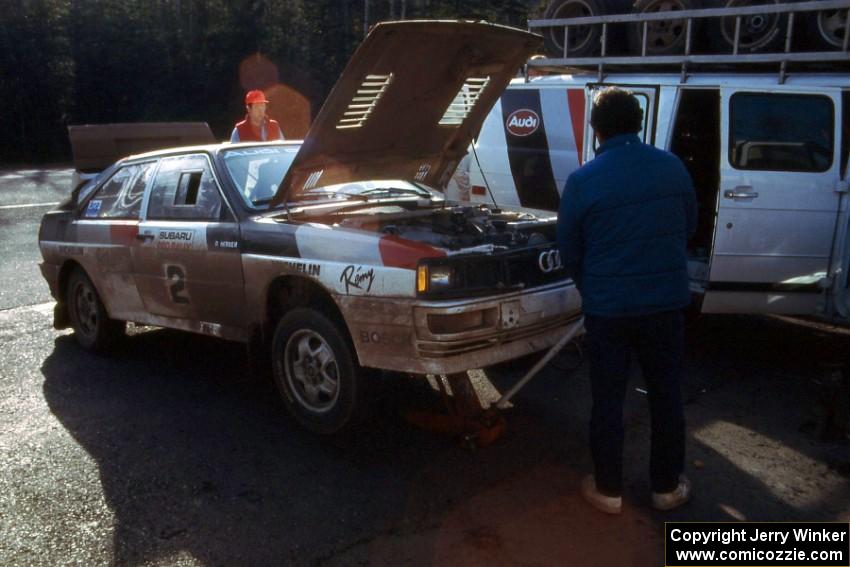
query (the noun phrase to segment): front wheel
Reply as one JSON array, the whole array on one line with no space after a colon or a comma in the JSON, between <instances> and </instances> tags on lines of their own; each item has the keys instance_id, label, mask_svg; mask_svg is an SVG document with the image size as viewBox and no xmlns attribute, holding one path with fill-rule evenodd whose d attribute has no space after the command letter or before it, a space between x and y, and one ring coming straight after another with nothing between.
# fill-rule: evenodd
<instances>
[{"instance_id":1,"label":"front wheel","mask_svg":"<svg viewBox=\"0 0 850 567\"><path fill-rule=\"evenodd\" d=\"M272 350L275 382L291 415L305 428L316 433L327 435L337 433L357 422L363 414L364 398L364 385L363 371L356 362L343 331L324 314L310 308L296 308L285 315L279 322L273 339Z\"/></svg>"},{"instance_id":2,"label":"front wheel","mask_svg":"<svg viewBox=\"0 0 850 567\"><path fill-rule=\"evenodd\" d=\"M80 269L76 269L70 276L66 290L66 298L68 313L77 343L86 350L101 354L108 352L125 333L125 322L110 319L102 302L93 284L86 274Z\"/></svg>"}]
</instances>

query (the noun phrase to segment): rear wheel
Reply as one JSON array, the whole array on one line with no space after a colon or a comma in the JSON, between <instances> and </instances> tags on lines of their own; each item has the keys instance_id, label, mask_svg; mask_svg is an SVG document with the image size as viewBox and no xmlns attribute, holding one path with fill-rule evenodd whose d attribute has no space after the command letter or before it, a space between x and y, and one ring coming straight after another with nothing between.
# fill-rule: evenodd
<instances>
[{"instance_id":1,"label":"rear wheel","mask_svg":"<svg viewBox=\"0 0 850 567\"><path fill-rule=\"evenodd\" d=\"M108 352L124 334L126 324L122 321L117 321L109 318L105 308L94 286L88 277L81 269L77 269L70 276L66 291L66 298L68 313L75 338L79 345L86 350L98 353Z\"/></svg>"},{"instance_id":2,"label":"rear wheel","mask_svg":"<svg viewBox=\"0 0 850 567\"><path fill-rule=\"evenodd\" d=\"M335 434L359 421L364 411L364 373L355 360L348 342L338 326L322 313L308 308L296 308L287 313L279 322L273 339L272 352L275 380L289 412L303 427L320 434Z\"/></svg>"},{"instance_id":3,"label":"rear wheel","mask_svg":"<svg viewBox=\"0 0 850 567\"><path fill-rule=\"evenodd\" d=\"M687 33L687 19L672 19L671 20L649 21L646 27L647 32L646 49L646 55L664 55L684 53ZM654 13L697 9L701 7L698 0L637 0L633 7L633 13ZM630 27L628 35L630 51L634 54L642 53L644 22L638 22ZM693 50L699 19L694 19L692 26L691 41Z\"/></svg>"}]
</instances>

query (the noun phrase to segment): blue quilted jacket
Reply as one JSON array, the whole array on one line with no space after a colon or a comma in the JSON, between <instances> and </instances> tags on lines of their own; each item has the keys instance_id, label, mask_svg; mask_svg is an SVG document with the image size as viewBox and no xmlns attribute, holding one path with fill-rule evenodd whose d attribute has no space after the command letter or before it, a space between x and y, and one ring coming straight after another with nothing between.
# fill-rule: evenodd
<instances>
[{"instance_id":1,"label":"blue quilted jacket","mask_svg":"<svg viewBox=\"0 0 850 567\"><path fill-rule=\"evenodd\" d=\"M558 221L557 242L563 263L581 293L584 313L605 316L625 316L649 314L684 307L690 303L686 253L687 241L696 228L696 201L691 179L682 162L672 154L641 142L637 135L614 136L599 147L596 158L571 174L561 198Z\"/></svg>"}]
</instances>

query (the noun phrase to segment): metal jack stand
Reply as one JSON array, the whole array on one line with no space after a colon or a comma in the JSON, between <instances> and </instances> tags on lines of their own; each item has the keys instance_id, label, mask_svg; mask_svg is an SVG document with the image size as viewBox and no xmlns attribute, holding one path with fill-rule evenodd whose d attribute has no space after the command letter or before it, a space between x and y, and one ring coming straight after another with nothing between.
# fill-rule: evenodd
<instances>
[{"instance_id":1,"label":"metal jack stand","mask_svg":"<svg viewBox=\"0 0 850 567\"><path fill-rule=\"evenodd\" d=\"M437 382L447 413L439 413L420 411L408 412L405 417L411 424L426 430L446 434L460 436L464 445L471 450L488 446L504 434L506 427L506 422L501 412L515 395L564 347L582 331L584 320L582 318L572 324L562 339L556 344L507 392L498 401L487 408L483 408L467 373L457 373L444 376L436 376ZM445 381L450 384L451 396L446 388Z\"/></svg>"}]
</instances>

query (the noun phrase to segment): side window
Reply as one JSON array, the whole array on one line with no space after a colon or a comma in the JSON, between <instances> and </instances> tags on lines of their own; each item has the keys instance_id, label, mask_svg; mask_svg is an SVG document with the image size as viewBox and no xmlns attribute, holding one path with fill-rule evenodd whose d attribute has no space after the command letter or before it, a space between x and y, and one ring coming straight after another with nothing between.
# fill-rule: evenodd
<instances>
[{"instance_id":1,"label":"side window","mask_svg":"<svg viewBox=\"0 0 850 567\"><path fill-rule=\"evenodd\" d=\"M818 172L826 171L832 166L834 141L834 108L830 98L818 95L736 93L730 99L730 129L729 162L735 169L754 170Z\"/></svg>"},{"instance_id":2,"label":"side window","mask_svg":"<svg viewBox=\"0 0 850 567\"><path fill-rule=\"evenodd\" d=\"M97 191L93 198L89 200L83 213L84 218L134 219L138 219L142 200L145 189L157 162L140 163L123 167L114 173Z\"/></svg>"},{"instance_id":3,"label":"side window","mask_svg":"<svg viewBox=\"0 0 850 567\"><path fill-rule=\"evenodd\" d=\"M176 219L207 220L220 220L223 208L222 199L206 158L202 155L163 158L151 192L147 218L163 220Z\"/></svg>"},{"instance_id":4,"label":"side window","mask_svg":"<svg viewBox=\"0 0 850 567\"><path fill-rule=\"evenodd\" d=\"M637 134L640 139L645 143L651 143L648 139L647 126L649 122L649 115L650 111L648 110L650 102L648 96L642 92L632 92L638 102L643 114L642 128ZM588 127L590 131L594 150L598 149L599 145L598 141L593 134L593 129L589 124ZM593 89L590 99L592 101L598 91L607 87L597 87ZM629 91L629 87L621 87Z\"/></svg>"}]
</instances>

